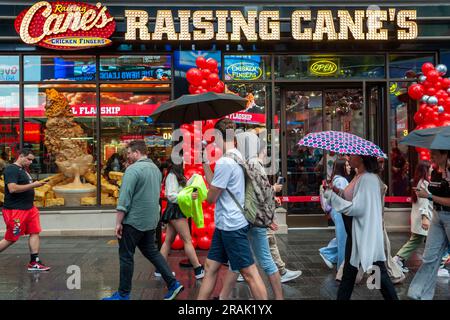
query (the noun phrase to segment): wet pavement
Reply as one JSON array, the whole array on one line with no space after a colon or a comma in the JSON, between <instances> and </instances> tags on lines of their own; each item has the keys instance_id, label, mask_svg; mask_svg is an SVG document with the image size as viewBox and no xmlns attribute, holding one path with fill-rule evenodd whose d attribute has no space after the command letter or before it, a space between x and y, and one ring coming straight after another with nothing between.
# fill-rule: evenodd
<instances>
[{"instance_id":1,"label":"wet pavement","mask_svg":"<svg viewBox=\"0 0 450 320\"><path fill-rule=\"evenodd\" d=\"M23 238L16 244L0 254L0 300L7 300L97 300L114 292L118 286L119 274L118 246L113 237L46 237L41 239L40 257L44 262L52 267L52 271L45 273L28 272L26 268L29 258L27 238ZM278 235L280 251L290 270L299 269L303 272L302 276L283 285L285 299L335 299L338 285L335 280L335 271L327 268L318 253L318 249L326 245L333 236L334 230L295 230L286 235ZM132 300L147 300L162 299L166 289L163 281L153 276L154 267L137 251L135 258L135 267L132 296ZM179 262L185 259L184 251L173 251L168 262L185 288L178 299L195 299L202 280L196 280L192 269L180 268ZM410 260L407 265L410 270L404 283L395 286L400 299L407 299L406 294L410 282L420 263L423 247ZM361 284L356 286L352 298L356 300L365 300L382 299L380 292L367 289L364 279ZM67 274L67 268L73 264L80 268L81 288L69 290L67 286L68 279L72 274ZM449 278L438 278L435 300L450 300ZM251 294L246 283L237 283L232 295L233 299L249 299ZM407 233L391 233L390 238L394 254L409 237ZM223 266L214 295L218 295L221 285L221 277L227 270ZM206 257L207 251L197 250L201 263ZM73 278L69 278L69 283L74 284ZM270 298L272 294L269 288ZM266 277L264 281L268 284Z\"/></svg>"}]
</instances>

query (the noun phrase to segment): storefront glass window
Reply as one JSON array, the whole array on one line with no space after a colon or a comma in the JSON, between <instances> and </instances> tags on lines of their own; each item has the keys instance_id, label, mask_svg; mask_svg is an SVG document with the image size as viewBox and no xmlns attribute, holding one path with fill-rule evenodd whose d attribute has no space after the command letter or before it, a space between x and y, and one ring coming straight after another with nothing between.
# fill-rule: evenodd
<instances>
[{"instance_id":1,"label":"storefront glass window","mask_svg":"<svg viewBox=\"0 0 450 320\"><path fill-rule=\"evenodd\" d=\"M0 81L19 81L20 79L20 74L19 57L17 56L0 56Z\"/></svg>"},{"instance_id":2,"label":"storefront glass window","mask_svg":"<svg viewBox=\"0 0 450 320\"><path fill-rule=\"evenodd\" d=\"M120 186L123 174L128 164L126 158L126 144L133 140L145 140L147 144L150 158L162 169L171 153L173 124L154 124L148 116L162 104L170 99L170 86L165 84L102 84L100 106L102 115L101 122L101 160L102 176L101 205L116 205L117 195L116 190Z\"/></svg>"},{"instance_id":3,"label":"storefront glass window","mask_svg":"<svg viewBox=\"0 0 450 320\"><path fill-rule=\"evenodd\" d=\"M237 123L238 127L247 129L252 128L265 128L266 124L267 112L268 112L271 99L271 92L270 85L262 84L240 84L230 83L226 85L228 90L239 95L247 100L247 104L246 109L228 116Z\"/></svg>"},{"instance_id":4,"label":"storefront glass window","mask_svg":"<svg viewBox=\"0 0 450 320\"><path fill-rule=\"evenodd\" d=\"M117 80L121 81L132 80L155 81L170 81L172 77L171 72L171 55L157 56L145 56L131 55L129 56L100 56L100 80Z\"/></svg>"},{"instance_id":5,"label":"storefront glass window","mask_svg":"<svg viewBox=\"0 0 450 320\"><path fill-rule=\"evenodd\" d=\"M5 186L4 181L3 172L7 164L13 163L15 160L16 152L20 146L19 110L19 85L0 85L0 206L3 205L4 199L4 190Z\"/></svg>"},{"instance_id":6,"label":"storefront glass window","mask_svg":"<svg viewBox=\"0 0 450 320\"><path fill-rule=\"evenodd\" d=\"M224 72L225 80L244 81L267 80L271 80L271 67L270 56L254 55L226 55L224 58Z\"/></svg>"},{"instance_id":7,"label":"storefront glass window","mask_svg":"<svg viewBox=\"0 0 450 320\"><path fill-rule=\"evenodd\" d=\"M275 56L275 77L279 80L294 80L314 78L319 79L344 78L385 78L385 62L384 56L380 55L342 56L320 56L298 55Z\"/></svg>"},{"instance_id":8,"label":"storefront glass window","mask_svg":"<svg viewBox=\"0 0 450 320\"><path fill-rule=\"evenodd\" d=\"M399 143L401 139L408 135L409 131L414 129L409 127L410 119L410 115L417 109L416 102L410 99L407 93L407 88L412 83L406 82L390 82L390 120L391 128L389 136L390 145L389 147L390 175L390 186L389 191L392 196L406 196L410 195L410 180L412 176L411 170L412 164L417 158L417 154L407 146Z\"/></svg>"},{"instance_id":9,"label":"storefront glass window","mask_svg":"<svg viewBox=\"0 0 450 320\"><path fill-rule=\"evenodd\" d=\"M34 56L24 56L24 81L53 81L57 80L62 81L95 81L96 68L95 57L93 56L43 56L38 55Z\"/></svg>"},{"instance_id":10,"label":"storefront glass window","mask_svg":"<svg viewBox=\"0 0 450 320\"><path fill-rule=\"evenodd\" d=\"M323 125L323 120L322 116L323 108L323 91L286 90L288 91L283 91L282 102L285 106L286 111L287 175L287 196L300 196L317 195L319 186L322 179L322 173L323 151L319 149L314 149L302 147L298 145L299 140L309 133L317 131L322 131ZM288 203L289 213L302 214L319 210L319 206L313 203L294 202L296 203Z\"/></svg>"},{"instance_id":11,"label":"storefront glass window","mask_svg":"<svg viewBox=\"0 0 450 320\"><path fill-rule=\"evenodd\" d=\"M46 185L37 189L35 201L37 206L42 207L64 206L69 207L96 205L96 146L97 140L96 125L96 102L95 85L28 85L24 86L25 111L24 146L30 148L34 151L36 159L31 168L31 173L34 179L49 181Z\"/></svg>"},{"instance_id":12,"label":"storefront glass window","mask_svg":"<svg viewBox=\"0 0 450 320\"><path fill-rule=\"evenodd\" d=\"M433 54L424 54L404 55L391 54L389 57L389 72L391 78L402 79L416 79L417 73L421 72L421 68L424 63L429 62L434 64L435 60Z\"/></svg>"}]
</instances>

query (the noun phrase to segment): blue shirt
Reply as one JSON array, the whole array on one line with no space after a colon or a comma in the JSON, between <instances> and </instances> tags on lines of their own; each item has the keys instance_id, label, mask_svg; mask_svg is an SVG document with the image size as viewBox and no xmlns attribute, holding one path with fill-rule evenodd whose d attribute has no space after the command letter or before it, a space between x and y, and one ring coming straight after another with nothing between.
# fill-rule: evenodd
<instances>
[{"instance_id":1,"label":"blue shirt","mask_svg":"<svg viewBox=\"0 0 450 320\"><path fill-rule=\"evenodd\" d=\"M239 208L225 189L228 189L235 197L238 200L242 207L244 207L245 197L245 178L243 170L233 159L226 157L222 157L217 162L215 168L213 180L210 184L217 188L223 189L223 190L217 200L215 210L215 225L219 230L226 231L233 231L238 230L247 226L248 222ZM236 148L228 151L229 153L233 153L242 158L241 154Z\"/></svg>"}]
</instances>

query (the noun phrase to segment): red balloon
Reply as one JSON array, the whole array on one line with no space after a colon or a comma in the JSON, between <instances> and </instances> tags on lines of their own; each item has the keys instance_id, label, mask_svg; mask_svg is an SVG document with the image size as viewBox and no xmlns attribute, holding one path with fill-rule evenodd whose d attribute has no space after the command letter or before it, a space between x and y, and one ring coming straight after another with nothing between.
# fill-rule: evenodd
<instances>
[{"instance_id":1,"label":"red balloon","mask_svg":"<svg viewBox=\"0 0 450 320\"><path fill-rule=\"evenodd\" d=\"M207 88L209 84L210 83L206 80L204 78L201 82L201 86L204 88Z\"/></svg>"},{"instance_id":2,"label":"red balloon","mask_svg":"<svg viewBox=\"0 0 450 320\"><path fill-rule=\"evenodd\" d=\"M422 85L418 84L413 84L408 88L408 92L409 96L413 99L418 100L424 95L424 88Z\"/></svg>"},{"instance_id":3,"label":"red balloon","mask_svg":"<svg viewBox=\"0 0 450 320\"><path fill-rule=\"evenodd\" d=\"M209 87L213 87L220 81L219 76L215 73L211 73L208 78L207 82L208 82Z\"/></svg>"},{"instance_id":4,"label":"red balloon","mask_svg":"<svg viewBox=\"0 0 450 320\"><path fill-rule=\"evenodd\" d=\"M179 235L177 234L175 238L173 244L172 242L171 248L175 250L179 250L183 248L184 246L184 244Z\"/></svg>"},{"instance_id":5,"label":"red balloon","mask_svg":"<svg viewBox=\"0 0 450 320\"><path fill-rule=\"evenodd\" d=\"M197 89L197 87L192 85L189 85L189 90L188 88L189 93L194 94Z\"/></svg>"},{"instance_id":6,"label":"red balloon","mask_svg":"<svg viewBox=\"0 0 450 320\"><path fill-rule=\"evenodd\" d=\"M429 71L434 70L434 65L431 63L428 62L423 64L421 69L422 69L423 74L425 74L426 75Z\"/></svg>"},{"instance_id":7,"label":"red balloon","mask_svg":"<svg viewBox=\"0 0 450 320\"><path fill-rule=\"evenodd\" d=\"M212 72L208 69L202 69L201 71L203 78L203 79L207 80L209 76L211 73Z\"/></svg>"},{"instance_id":8,"label":"red balloon","mask_svg":"<svg viewBox=\"0 0 450 320\"><path fill-rule=\"evenodd\" d=\"M189 83L195 86L200 86L202 79L203 79L202 74L200 70L196 68L190 68L186 74L186 77Z\"/></svg>"},{"instance_id":9,"label":"red balloon","mask_svg":"<svg viewBox=\"0 0 450 320\"><path fill-rule=\"evenodd\" d=\"M217 74L219 74L219 70L217 67L213 72Z\"/></svg>"},{"instance_id":10,"label":"red balloon","mask_svg":"<svg viewBox=\"0 0 450 320\"><path fill-rule=\"evenodd\" d=\"M447 98L448 97L448 93L445 91L441 89L436 92L436 97L439 99Z\"/></svg>"},{"instance_id":11,"label":"red balloon","mask_svg":"<svg viewBox=\"0 0 450 320\"><path fill-rule=\"evenodd\" d=\"M194 223L192 227L192 232L194 236L198 238L202 237L206 235L206 228L198 228Z\"/></svg>"},{"instance_id":12,"label":"red balloon","mask_svg":"<svg viewBox=\"0 0 450 320\"><path fill-rule=\"evenodd\" d=\"M211 239L207 236L203 236L198 239L198 248L204 250L208 250L210 247L211 243Z\"/></svg>"},{"instance_id":13,"label":"red balloon","mask_svg":"<svg viewBox=\"0 0 450 320\"><path fill-rule=\"evenodd\" d=\"M206 59L202 56L198 56L196 59L196 63L197 67L203 69L207 67L206 63Z\"/></svg>"},{"instance_id":14,"label":"red balloon","mask_svg":"<svg viewBox=\"0 0 450 320\"><path fill-rule=\"evenodd\" d=\"M432 96L434 96L435 95L437 91L434 87L431 87L426 90L427 95Z\"/></svg>"},{"instance_id":15,"label":"red balloon","mask_svg":"<svg viewBox=\"0 0 450 320\"><path fill-rule=\"evenodd\" d=\"M434 87L439 90L440 89L442 88L442 82L438 81L434 84Z\"/></svg>"},{"instance_id":16,"label":"red balloon","mask_svg":"<svg viewBox=\"0 0 450 320\"><path fill-rule=\"evenodd\" d=\"M425 103L423 103L419 106L419 110L421 113L426 112L426 111L428 107L429 106Z\"/></svg>"},{"instance_id":17,"label":"red balloon","mask_svg":"<svg viewBox=\"0 0 450 320\"><path fill-rule=\"evenodd\" d=\"M223 82L221 81L220 81L212 88L211 89L212 91L218 93L223 93L225 89L225 86Z\"/></svg>"},{"instance_id":18,"label":"red balloon","mask_svg":"<svg viewBox=\"0 0 450 320\"><path fill-rule=\"evenodd\" d=\"M422 123L424 119L423 118L422 114L419 112L417 112L414 116L413 118L416 124L418 124L418 125Z\"/></svg>"},{"instance_id":19,"label":"red balloon","mask_svg":"<svg viewBox=\"0 0 450 320\"><path fill-rule=\"evenodd\" d=\"M214 221L213 223L209 224L206 229L207 229L207 236L212 239L214 233L215 227Z\"/></svg>"},{"instance_id":20,"label":"red balloon","mask_svg":"<svg viewBox=\"0 0 450 320\"><path fill-rule=\"evenodd\" d=\"M425 80L422 84L425 88L429 88L434 86L435 85L431 82L427 80Z\"/></svg>"},{"instance_id":21,"label":"red balloon","mask_svg":"<svg viewBox=\"0 0 450 320\"><path fill-rule=\"evenodd\" d=\"M448 89L450 86L450 79L448 78L444 78L442 81L442 88L444 89Z\"/></svg>"},{"instance_id":22,"label":"red balloon","mask_svg":"<svg viewBox=\"0 0 450 320\"><path fill-rule=\"evenodd\" d=\"M218 65L218 63L215 59L211 58L208 58L206 61L207 68L206 66L206 68L210 70L212 72L213 72L217 69Z\"/></svg>"},{"instance_id":23,"label":"red balloon","mask_svg":"<svg viewBox=\"0 0 450 320\"><path fill-rule=\"evenodd\" d=\"M440 75L438 71L434 70L429 71L426 75L428 80L432 82L432 83L436 83L437 82Z\"/></svg>"}]
</instances>

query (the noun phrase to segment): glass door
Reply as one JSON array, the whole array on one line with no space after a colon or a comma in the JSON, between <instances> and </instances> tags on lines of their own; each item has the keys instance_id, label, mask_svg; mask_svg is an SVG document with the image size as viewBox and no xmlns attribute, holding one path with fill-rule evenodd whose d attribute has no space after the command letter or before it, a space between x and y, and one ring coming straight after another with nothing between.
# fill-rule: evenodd
<instances>
[{"instance_id":1,"label":"glass door","mask_svg":"<svg viewBox=\"0 0 450 320\"><path fill-rule=\"evenodd\" d=\"M281 90L281 109L284 113L284 136L283 161L286 165L282 167L283 174L287 179L284 194L289 197L288 208L289 214L323 214L321 208L314 198L319 194L319 188L323 179L331 177L334 162L337 157L337 154L331 154L320 149L313 149L299 146L297 142L308 133L329 130L349 132L365 137L365 116L364 97L362 88L321 88L314 89L287 89Z\"/></svg>"}]
</instances>

